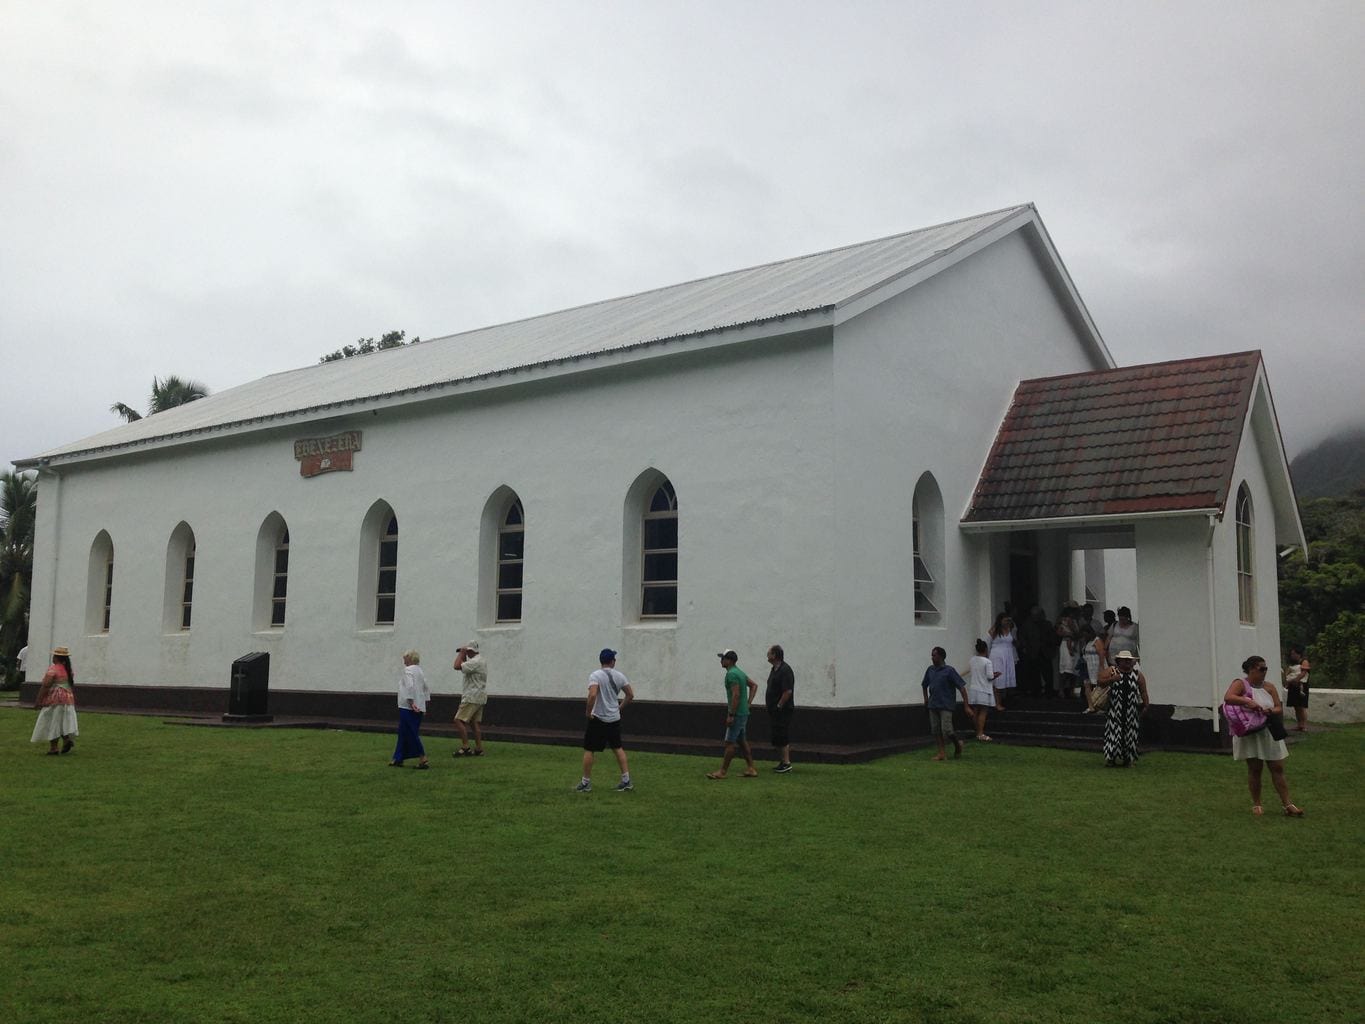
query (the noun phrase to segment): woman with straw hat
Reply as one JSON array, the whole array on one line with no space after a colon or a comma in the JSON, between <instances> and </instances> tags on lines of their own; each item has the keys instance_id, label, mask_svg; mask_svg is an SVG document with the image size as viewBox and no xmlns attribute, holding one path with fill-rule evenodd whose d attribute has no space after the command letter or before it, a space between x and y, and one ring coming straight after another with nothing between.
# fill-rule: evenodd
<instances>
[{"instance_id":1,"label":"woman with straw hat","mask_svg":"<svg viewBox=\"0 0 1365 1024\"><path fill-rule=\"evenodd\" d=\"M35 703L39 713L31 739L33 743L49 741L48 756L70 753L74 745L73 737L78 734L74 692L74 673L68 647L56 646L52 653L52 663L44 675ZM59 750L58 739L63 741Z\"/></svg>"}]
</instances>

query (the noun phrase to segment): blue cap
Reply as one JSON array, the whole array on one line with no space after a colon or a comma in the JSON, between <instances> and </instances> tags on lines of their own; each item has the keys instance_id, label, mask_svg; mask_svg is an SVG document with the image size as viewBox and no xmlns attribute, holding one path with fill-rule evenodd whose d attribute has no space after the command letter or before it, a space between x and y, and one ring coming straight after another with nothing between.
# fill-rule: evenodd
<instances>
[{"instance_id":1,"label":"blue cap","mask_svg":"<svg viewBox=\"0 0 1365 1024\"><path fill-rule=\"evenodd\" d=\"M600 653L599 658L599 662L604 664L615 659L618 652L608 648L603 648Z\"/></svg>"}]
</instances>

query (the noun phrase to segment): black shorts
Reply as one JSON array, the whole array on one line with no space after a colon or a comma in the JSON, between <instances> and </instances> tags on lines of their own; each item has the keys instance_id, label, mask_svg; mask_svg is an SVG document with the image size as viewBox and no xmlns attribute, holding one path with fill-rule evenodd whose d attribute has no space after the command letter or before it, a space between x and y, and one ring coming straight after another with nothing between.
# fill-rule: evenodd
<instances>
[{"instance_id":1,"label":"black shorts","mask_svg":"<svg viewBox=\"0 0 1365 1024\"><path fill-rule=\"evenodd\" d=\"M790 727L794 713L792 709L770 711L771 739L771 745L775 748L782 748L790 745Z\"/></svg>"},{"instance_id":2,"label":"black shorts","mask_svg":"<svg viewBox=\"0 0 1365 1024\"><path fill-rule=\"evenodd\" d=\"M1309 687L1289 684L1286 688L1286 698L1285 703L1292 708L1309 708Z\"/></svg>"},{"instance_id":3,"label":"black shorts","mask_svg":"<svg viewBox=\"0 0 1365 1024\"><path fill-rule=\"evenodd\" d=\"M614 750L622 748L619 720L606 723L592 716L587 725L582 748L587 751L600 752L609 747Z\"/></svg>"}]
</instances>

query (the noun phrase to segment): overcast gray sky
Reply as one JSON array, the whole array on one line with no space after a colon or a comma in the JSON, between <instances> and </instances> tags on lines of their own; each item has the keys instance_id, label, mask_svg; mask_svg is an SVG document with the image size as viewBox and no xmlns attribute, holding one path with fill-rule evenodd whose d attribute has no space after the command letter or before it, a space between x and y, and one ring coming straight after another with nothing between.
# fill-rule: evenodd
<instances>
[{"instance_id":1,"label":"overcast gray sky","mask_svg":"<svg viewBox=\"0 0 1365 1024\"><path fill-rule=\"evenodd\" d=\"M145 407L153 375L181 374L221 390L395 328L428 338L885 235L1027 201L1033 201L1119 364L1262 348L1290 456L1342 423L1360 421L1365 272L1362 214L1365 3L862 2L386 3L239 0L208 5L132 0L109 4L6 0L0 10L0 455L6 463L117 425L111 401ZM1020 378L1050 372L1042 365L1017 367Z\"/></svg>"}]
</instances>

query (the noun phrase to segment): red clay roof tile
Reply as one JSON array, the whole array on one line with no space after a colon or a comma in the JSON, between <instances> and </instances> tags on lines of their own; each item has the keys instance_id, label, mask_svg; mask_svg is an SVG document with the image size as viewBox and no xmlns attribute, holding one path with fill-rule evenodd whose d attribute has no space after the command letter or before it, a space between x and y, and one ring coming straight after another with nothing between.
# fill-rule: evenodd
<instances>
[{"instance_id":1,"label":"red clay roof tile","mask_svg":"<svg viewBox=\"0 0 1365 1024\"><path fill-rule=\"evenodd\" d=\"M1223 508L1261 356L1253 351L1023 381L1019 384L984 468L963 523L1027 520Z\"/></svg>"}]
</instances>

